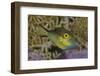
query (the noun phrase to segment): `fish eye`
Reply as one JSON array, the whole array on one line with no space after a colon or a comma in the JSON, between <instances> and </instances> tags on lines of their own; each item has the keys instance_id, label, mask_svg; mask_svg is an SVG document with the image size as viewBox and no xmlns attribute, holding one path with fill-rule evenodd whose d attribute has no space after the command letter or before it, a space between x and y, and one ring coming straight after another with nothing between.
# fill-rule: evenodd
<instances>
[{"instance_id":1,"label":"fish eye","mask_svg":"<svg viewBox=\"0 0 100 76\"><path fill-rule=\"evenodd\" d=\"M69 38L70 37L69 34L65 33L64 36L64 38Z\"/></svg>"}]
</instances>

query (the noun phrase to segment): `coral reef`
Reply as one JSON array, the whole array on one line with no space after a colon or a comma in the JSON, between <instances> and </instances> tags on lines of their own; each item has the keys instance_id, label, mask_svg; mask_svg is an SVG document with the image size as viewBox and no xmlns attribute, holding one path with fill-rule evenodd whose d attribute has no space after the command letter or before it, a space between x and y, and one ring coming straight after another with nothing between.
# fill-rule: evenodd
<instances>
[{"instance_id":1,"label":"coral reef","mask_svg":"<svg viewBox=\"0 0 100 76\"><path fill-rule=\"evenodd\" d=\"M66 16L51 16L35 15L29 15L28 18L28 43L29 53L28 53L29 55L28 59L31 60L45 60L56 59L60 57L61 54L62 53L57 50L59 49L51 49L51 47L53 44L48 38L47 33L44 29L39 26L41 25L47 29L50 30L52 30L59 27L63 27L67 30L71 31L73 36L79 43L81 48L83 48L87 49L87 40L88 42L87 38L88 40L87 36L88 37L87 33L88 19L87 17L74 17L70 16L72 17Z\"/></svg>"}]
</instances>

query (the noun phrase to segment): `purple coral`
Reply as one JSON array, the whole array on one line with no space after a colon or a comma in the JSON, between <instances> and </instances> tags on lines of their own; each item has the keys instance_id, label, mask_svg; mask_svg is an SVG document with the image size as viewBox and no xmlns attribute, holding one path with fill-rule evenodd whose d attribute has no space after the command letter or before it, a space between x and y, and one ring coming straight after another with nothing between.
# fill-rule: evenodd
<instances>
[{"instance_id":1,"label":"purple coral","mask_svg":"<svg viewBox=\"0 0 100 76\"><path fill-rule=\"evenodd\" d=\"M84 58L88 58L88 53L87 49L83 49L80 51L76 49L71 50L67 51L66 51L62 53L62 55L58 58L67 59L75 59Z\"/></svg>"}]
</instances>

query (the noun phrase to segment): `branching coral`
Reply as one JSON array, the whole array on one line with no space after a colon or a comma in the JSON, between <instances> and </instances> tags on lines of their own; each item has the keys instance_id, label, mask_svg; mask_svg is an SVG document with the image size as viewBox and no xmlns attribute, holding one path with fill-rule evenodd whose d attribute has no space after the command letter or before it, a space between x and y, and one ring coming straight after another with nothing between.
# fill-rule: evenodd
<instances>
[{"instance_id":1,"label":"branching coral","mask_svg":"<svg viewBox=\"0 0 100 76\"><path fill-rule=\"evenodd\" d=\"M73 21L69 26L71 31L74 37L75 38L80 42L81 46L82 47L83 47L87 48L88 34L88 30L87 32L88 26L88 18L86 17L76 17L76 19L75 17Z\"/></svg>"},{"instance_id":2,"label":"branching coral","mask_svg":"<svg viewBox=\"0 0 100 76\"><path fill-rule=\"evenodd\" d=\"M84 47L87 48L87 38L88 40L87 36L88 38L87 33L87 26L88 24L87 17L71 17L65 16L67 17L63 16L50 16L34 15L29 15L28 18L28 47L30 50L30 47L33 51L32 50L33 54L31 55L36 54L32 57L37 56L43 57L41 58L43 59L55 59L61 54L56 51L58 50L54 50L54 52L50 52L48 49L48 45L50 49L50 46L53 44L48 44L50 41L47 36L47 32L42 28L39 26L41 25L47 29L50 30L52 30L59 27L63 27L67 30L71 31L74 38L78 40L82 48ZM36 49L34 48L39 47L41 48L42 49ZM45 44L45 48L44 49L42 48L41 47L43 47ZM35 60L34 57L33 59Z\"/></svg>"}]
</instances>

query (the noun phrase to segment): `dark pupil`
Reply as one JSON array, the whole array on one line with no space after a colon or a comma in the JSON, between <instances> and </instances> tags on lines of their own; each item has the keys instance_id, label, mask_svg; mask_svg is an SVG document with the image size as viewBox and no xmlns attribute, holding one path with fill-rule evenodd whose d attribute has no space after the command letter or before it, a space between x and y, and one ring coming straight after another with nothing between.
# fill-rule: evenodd
<instances>
[{"instance_id":1,"label":"dark pupil","mask_svg":"<svg viewBox=\"0 0 100 76\"><path fill-rule=\"evenodd\" d=\"M65 35L66 37L68 36L66 35Z\"/></svg>"}]
</instances>

